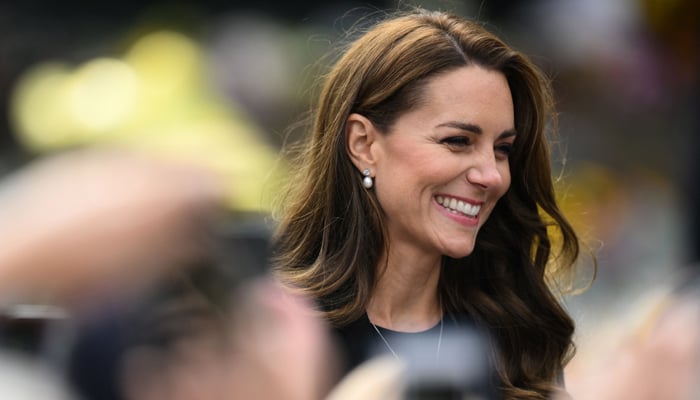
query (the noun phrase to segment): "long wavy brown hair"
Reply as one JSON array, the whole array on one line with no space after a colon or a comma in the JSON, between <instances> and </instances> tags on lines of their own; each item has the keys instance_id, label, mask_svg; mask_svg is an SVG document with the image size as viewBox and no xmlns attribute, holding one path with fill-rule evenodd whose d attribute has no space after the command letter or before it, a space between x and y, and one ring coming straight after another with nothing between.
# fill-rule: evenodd
<instances>
[{"instance_id":1,"label":"long wavy brown hair","mask_svg":"<svg viewBox=\"0 0 700 400\"><path fill-rule=\"evenodd\" d=\"M572 271L579 252L579 240L557 205L553 184L547 127L556 126L551 87L547 78L527 57L511 48L476 22L445 13L415 10L380 21L352 43L326 76L315 111L311 135L298 156L296 169L283 202L275 244L274 270L283 282L305 291L316 299L323 314L334 326L342 326L362 317L374 285L380 256L387 248L381 208L373 192L362 187L360 175L349 158L345 138L345 124L350 113L358 113L368 118L383 132L387 132L396 119L420 103L426 83L439 74L470 64L501 72L507 79L513 99L517 137L510 160L511 186L480 231L473 254L461 259L444 258L439 289L445 311L453 315L469 315L492 334L497 348L495 356L505 398L543 399L560 390L556 377L573 354L573 321L560 304L548 280L553 266L559 274Z\"/></svg>"}]
</instances>

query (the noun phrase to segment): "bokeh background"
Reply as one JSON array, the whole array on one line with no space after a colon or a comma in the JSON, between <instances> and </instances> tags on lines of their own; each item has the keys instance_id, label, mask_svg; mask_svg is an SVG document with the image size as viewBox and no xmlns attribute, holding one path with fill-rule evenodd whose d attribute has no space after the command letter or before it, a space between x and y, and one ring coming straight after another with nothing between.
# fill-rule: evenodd
<instances>
[{"instance_id":1,"label":"bokeh background","mask_svg":"<svg viewBox=\"0 0 700 400\"><path fill-rule=\"evenodd\" d=\"M414 5L452 11L481 21L511 44L526 53L553 78L560 115L560 136L555 144L553 162L563 206L597 260L597 278L588 290L565 301L578 323L578 355L570 369L601 352L625 332L643 326L657 298L676 284L679 274L693 267L700 257L700 214L697 210L700 183L699 138L700 4L693 0L584 0L378 1L183 1L169 2L113 1L99 2L26 0L0 3L0 172L6 174L38 157L85 145L108 144L195 162L227 176L231 209L264 214L270 212L280 182L285 179L284 160L279 157L281 147L301 134L294 127L308 109L314 83L328 61L317 61L340 43L344 33L376 12ZM582 261L582 282L591 277L591 262Z\"/></svg>"}]
</instances>

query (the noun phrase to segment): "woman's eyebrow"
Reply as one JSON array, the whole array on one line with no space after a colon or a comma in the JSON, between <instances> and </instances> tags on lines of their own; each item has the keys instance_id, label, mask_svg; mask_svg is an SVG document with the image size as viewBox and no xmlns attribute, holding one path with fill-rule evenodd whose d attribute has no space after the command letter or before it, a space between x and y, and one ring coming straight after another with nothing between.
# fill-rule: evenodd
<instances>
[{"instance_id":1,"label":"woman's eyebrow","mask_svg":"<svg viewBox=\"0 0 700 400\"><path fill-rule=\"evenodd\" d=\"M437 125L436 128L445 127L449 127L471 132L478 134L482 134L483 131L481 127L475 124L458 121L449 121Z\"/></svg>"},{"instance_id":2,"label":"woman's eyebrow","mask_svg":"<svg viewBox=\"0 0 700 400\"><path fill-rule=\"evenodd\" d=\"M498 138L501 139L508 137L517 136L517 131L514 129L510 129L501 133Z\"/></svg>"},{"instance_id":3,"label":"woman's eyebrow","mask_svg":"<svg viewBox=\"0 0 700 400\"><path fill-rule=\"evenodd\" d=\"M437 125L436 128L447 127L454 128L470 132L477 134L482 134L483 130L480 126L472 123L463 122L459 121L449 121ZM504 131L499 135L499 139L518 135L516 129L510 129L505 131Z\"/></svg>"}]
</instances>

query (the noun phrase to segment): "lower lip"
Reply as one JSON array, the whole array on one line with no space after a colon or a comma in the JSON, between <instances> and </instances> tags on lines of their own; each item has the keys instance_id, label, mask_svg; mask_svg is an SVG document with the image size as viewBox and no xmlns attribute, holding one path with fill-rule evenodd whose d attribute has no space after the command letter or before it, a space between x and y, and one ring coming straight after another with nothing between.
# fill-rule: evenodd
<instances>
[{"instance_id":1,"label":"lower lip","mask_svg":"<svg viewBox=\"0 0 700 400\"><path fill-rule=\"evenodd\" d=\"M440 212L447 217L457 222L462 225L467 226L477 226L479 221L479 214L474 217L470 217L460 213L454 213L445 208L438 203L434 199L434 203Z\"/></svg>"}]
</instances>

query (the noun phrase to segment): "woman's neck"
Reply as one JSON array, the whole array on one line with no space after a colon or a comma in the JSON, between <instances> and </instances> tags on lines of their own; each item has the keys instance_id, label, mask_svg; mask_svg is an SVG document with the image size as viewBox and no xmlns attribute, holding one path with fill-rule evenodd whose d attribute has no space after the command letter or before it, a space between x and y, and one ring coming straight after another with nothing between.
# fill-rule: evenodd
<instances>
[{"instance_id":1,"label":"woman's neck","mask_svg":"<svg viewBox=\"0 0 700 400\"><path fill-rule=\"evenodd\" d=\"M367 314L371 322L379 326L397 331L414 332L426 330L436 325L442 317L442 309L438 292L438 285L441 267L441 257L417 257L409 256L405 253L398 255L392 252L388 258L382 258L377 268L378 276L375 287L367 307Z\"/></svg>"}]
</instances>

